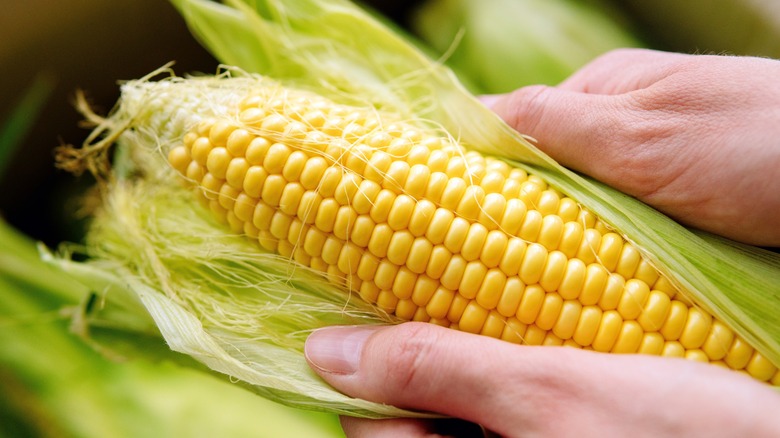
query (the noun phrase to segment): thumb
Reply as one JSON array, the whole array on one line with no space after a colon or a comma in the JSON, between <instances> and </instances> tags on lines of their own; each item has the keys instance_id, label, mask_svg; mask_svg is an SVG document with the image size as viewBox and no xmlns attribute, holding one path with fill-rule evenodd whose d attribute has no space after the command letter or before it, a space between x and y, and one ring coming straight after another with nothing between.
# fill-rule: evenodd
<instances>
[{"instance_id":1,"label":"thumb","mask_svg":"<svg viewBox=\"0 0 780 438\"><path fill-rule=\"evenodd\" d=\"M637 186L629 169L636 145L632 133L637 125L629 94L610 95L600 94L590 94L549 86L535 85L518 89L508 94L485 96L481 100L516 130L535 139L538 147L564 166L589 175L632 195L636 195L641 188Z\"/></svg>"},{"instance_id":2,"label":"thumb","mask_svg":"<svg viewBox=\"0 0 780 438\"><path fill-rule=\"evenodd\" d=\"M534 348L529 349L528 361L511 360L517 353L515 344L423 323L406 323L397 326L377 327L337 327L321 329L309 336L305 349L307 359L315 371L334 387L351 396L410 409L435 412L477 423L498 432L505 428L496 413L516 412L516 418L534 414L534 409L526 406L521 412L517 412L518 401L535 399L531 393L524 394L522 389L534 386L513 385L513 390L507 390L508 382L517 381L518 375L530 380L552 372L557 368L550 356L533 354Z\"/></svg>"}]
</instances>

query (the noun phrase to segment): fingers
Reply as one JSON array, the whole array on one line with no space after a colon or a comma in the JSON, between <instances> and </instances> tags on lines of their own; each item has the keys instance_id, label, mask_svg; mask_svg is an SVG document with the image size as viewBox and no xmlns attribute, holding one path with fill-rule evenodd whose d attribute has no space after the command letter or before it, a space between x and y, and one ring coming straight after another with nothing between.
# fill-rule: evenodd
<instances>
[{"instance_id":1,"label":"fingers","mask_svg":"<svg viewBox=\"0 0 780 438\"><path fill-rule=\"evenodd\" d=\"M649 436L663 436L670 430L694 430L702 435L730 429L777 427L770 414L780 408L780 398L767 386L735 372L691 361L638 355L609 355L568 348L520 346L483 336L469 334L424 323L407 323L384 328L340 327L317 330L307 340L305 352L310 365L330 384L348 395L409 409L435 412L469 421L501 435L581 435L583 431L599 430L608 435L625 436L637 430L646 430ZM374 424L358 420L345 420L350 436L378 436L390 430L404 430L409 437L440 433L435 421L384 421ZM394 431L391 436L405 436ZM648 408L663 406L663 410Z\"/></svg>"},{"instance_id":2,"label":"fingers","mask_svg":"<svg viewBox=\"0 0 780 438\"><path fill-rule=\"evenodd\" d=\"M684 60L689 59L687 55L643 49L617 49L609 52L597 58L573 74L557 87L564 90L592 94L616 95L630 92L648 87L671 74L683 65Z\"/></svg>"},{"instance_id":3,"label":"fingers","mask_svg":"<svg viewBox=\"0 0 780 438\"><path fill-rule=\"evenodd\" d=\"M535 139L537 146L564 166L590 175L629 194L636 195L642 191L641 182L635 184L633 177L644 174L633 168L644 164L638 160L634 150L637 146L631 134L641 121L634 119L631 98L625 95L614 96L586 94L549 86L528 86L502 96L495 96L487 102L495 112L516 130Z\"/></svg>"}]
</instances>

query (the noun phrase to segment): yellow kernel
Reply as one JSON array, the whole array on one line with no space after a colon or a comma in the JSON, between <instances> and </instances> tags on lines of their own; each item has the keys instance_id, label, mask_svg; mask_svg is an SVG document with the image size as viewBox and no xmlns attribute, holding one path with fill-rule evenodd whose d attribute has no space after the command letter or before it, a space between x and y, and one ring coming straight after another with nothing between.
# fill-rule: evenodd
<instances>
[{"instance_id":1,"label":"yellow kernel","mask_svg":"<svg viewBox=\"0 0 780 438\"><path fill-rule=\"evenodd\" d=\"M572 337L577 343L583 346L588 346L592 344L596 336L601 323L603 312L599 307L592 305L587 305L582 308L579 319Z\"/></svg>"},{"instance_id":2,"label":"yellow kernel","mask_svg":"<svg viewBox=\"0 0 780 438\"><path fill-rule=\"evenodd\" d=\"M429 301L425 307L427 314L434 318L441 319L445 318L449 310L451 304L455 296L455 292L452 291L443 287L438 287L432 295Z\"/></svg>"},{"instance_id":3,"label":"yellow kernel","mask_svg":"<svg viewBox=\"0 0 780 438\"><path fill-rule=\"evenodd\" d=\"M429 276L436 279L440 278L443 274L453 254L443 246L445 245L435 245L432 249L431 254L426 267L425 273Z\"/></svg>"},{"instance_id":4,"label":"yellow kernel","mask_svg":"<svg viewBox=\"0 0 780 438\"><path fill-rule=\"evenodd\" d=\"M459 322L460 318L461 318L466 307L470 301L464 297L460 294L456 294L451 305L449 310L447 314L447 319L455 323Z\"/></svg>"},{"instance_id":5,"label":"yellow kernel","mask_svg":"<svg viewBox=\"0 0 780 438\"><path fill-rule=\"evenodd\" d=\"M560 202L557 213L566 223L576 220L579 214L580 208L578 204L572 199L567 197L565 197L560 200Z\"/></svg>"},{"instance_id":6,"label":"yellow kernel","mask_svg":"<svg viewBox=\"0 0 780 438\"><path fill-rule=\"evenodd\" d=\"M401 266L393 280L392 289L393 293L400 299L410 299L418 276L406 268L406 267Z\"/></svg>"},{"instance_id":7,"label":"yellow kernel","mask_svg":"<svg viewBox=\"0 0 780 438\"><path fill-rule=\"evenodd\" d=\"M354 226L349 236L351 241L363 249L367 247L376 224L373 221L368 215L360 215L355 219Z\"/></svg>"},{"instance_id":8,"label":"yellow kernel","mask_svg":"<svg viewBox=\"0 0 780 438\"><path fill-rule=\"evenodd\" d=\"M424 273L428 265L428 262L432 254L433 246L427 239L417 237L413 242L406 261L407 267L413 272L420 274Z\"/></svg>"},{"instance_id":9,"label":"yellow kernel","mask_svg":"<svg viewBox=\"0 0 780 438\"><path fill-rule=\"evenodd\" d=\"M397 195L391 191L383 188L377 195L369 214L376 223L382 223L387 221L389 213L396 201Z\"/></svg>"},{"instance_id":10,"label":"yellow kernel","mask_svg":"<svg viewBox=\"0 0 780 438\"><path fill-rule=\"evenodd\" d=\"M285 239L288 235L290 226L292 222L292 218L280 212L276 212L272 217L269 231L274 238L279 239Z\"/></svg>"},{"instance_id":11,"label":"yellow kernel","mask_svg":"<svg viewBox=\"0 0 780 438\"><path fill-rule=\"evenodd\" d=\"M661 355L664 347L665 341L663 337L660 333L656 332L645 332L642 339L637 352L640 354L655 355Z\"/></svg>"},{"instance_id":12,"label":"yellow kernel","mask_svg":"<svg viewBox=\"0 0 780 438\"><path fill-rule=\"evenodd\" d=\"M563 220L558 215L547 215L542 220L541 227L536 241L541 244L551 251L557 248L562 238L564 226Z\"/></svg>"},{"instance_id":13,"label":"yellow kernel","mask_svg":"<svg viewBox=\"0 0 780 438\"><path fill-rule=\"evenodd\" d=\"M256 199L252 198L245 193L239 193L236 198L233 210L235 214L238 219L244 222L251 222L253 213L257 203Z\"/></svg>"},{"instance_id":14,"label":"yellow kernel","mask_svg":"<svg viewBox=\"0 0 780 438\"><path fill-rule=\"evenodd\" d=\"M563 344L563 340L558 337L553 333L551 332L547 332L541 345L546 346L562 346Z\"/></svg>"},{"instance_id":15,"label":"yellow kernel","mask_svg":"<svg viewBox=\"0 0 780 438\"><path fill-rule=\"evenodd\" d=\"M422 199L418 201L415 205L409 221L408 228L411 233L417 237L425 235L436 211L436 206L430 201Z\"/></svg>"},{"instance_id":16,"label":"yellow kernel","mask_svg":"<svg viewBox=\"0 0 780 438\"><path fill-rule=\"evenodd\" d=\"M391 164L385 175L385 177L381 184L383 188L391 190L397 193L402 193L411 168L408 163L404 161L393 161Z\"/></svg>"},{"instance_id":17,"label":"yellow kernel","mask_svg":"<svg viewBox=\"0 0 780 438\"><path fill-rule=\"evenodd\" d=\"M490 311L480 332L481 335L496 338L500 338L501 335L505 326L505 318L499 314L495 311Z\"/></svg>"},{"instance_id":18,"label":"yellow kernel","mask_svg":"<svg viewBox=\"0 0 780 438\"><path fill-rule=\"evenodd\" d=\"M300 220L307 224L314 224L317 212L323 199L317 192L310 190L304 193L301 197L296 214Z\"/></svg>"},{"instance_id":19,"label":"yellow kernel","mask_svg":"<svg viewBox=\"0 0 780 438\"><path fill-rule=\"evenodd\" d=\"M660 330L660 332L667 341L676 341L681 335L685 326L686 321L688 317L688 307L680 301L672 300L668 315Z\"/></svg>"},{"instance_id":20,"label":"yellow kernel","mask_svg":"<svg viewBox=\"0 0 780 438\"><path fill-rule=\"evenodd\" d=\"M318 187L325 171L329 167L325 159L321 157L312 157L306 161L300 174L299 179L301 184L308 190L313 190Z\"/></svg>"},{"instance_id":21,"label":"yellow kernel","mask_svg":"<svg viewBox=\"0 0 780 438\"><path fill-rule=\"evenodd\" d=\"M439 204L449 179L446 174L439 172L433 172L428 180L428 182L424 196L427 199L436 204Z\"/></svg>"},{"instance_id":22,"label":"yellow kernel","mask_svg":"<svg viewBox=\"0 0 780 438\"><path fill-rule=\"evenodd\" d=\"M500 229L507 233L508 235L517 237L527 214L527 207L525 203L519 199L515 198L509 198L500 223Z\"/></svg>"},{"instance_id":23,"label":"yellow kernel","mask_svg":"<svg viewBox=\"0 0 780 438\"><path fill-rule=\"evenodd\" d=\"M467 232L460 251L464 259L471 261L479 259L483 249L488 233L487 229L482 225L478 223L472 223Z\"/></svg>"},{"instance_id":24,"label":"yellow kernel","mask_svg":"<svg viewBox=\"0 0 780 438\"><path fill-rule=\"evenodd\" d=\"M426 165L418 164L414 164L410 169L404 188L405 193L413 198L418 199L423 197L426 191L429 178L431 173L429 169Z\"/></svg>"},{"instance_id":25,"label":"yellow kernel","mask_svg":"<svg viewBox=\"0 0 780 438\"><path fill-rule=\"evenodd\" d=\"M361 285L359 292L360 297L365 301L371 304L375 303L380 293L380 289L373 283L369 281L364 281Z\"/></svg>"},{"instance_id":26,"label":"yellow kernel","mask_svg":"<svg viewBox=\"0 0 780 438\"><path fill-rule=\"evenodd\" d=\"M332 232L338 238L342 240L349 240L354 226L358 216L354 209L348 206L341 206L337 213Z\"/></svg>"},{"instance_id":27,"label":"yellow kernel","mask_svg":"<svg viewBox=\"0 0 780 438\"><path fill-rule=\"evenodd\" d=\"M508 240L507 245L498 267L503 270L508 276L513 276L518 274L528 245L521 239L513 237Z\"/></svg>"},{"instance_id":28,"label":"yellow kernel","mask_svg":"<svg viewBox=\"0 0 780 438\"><path fill-rule=\"evenodd\" d=\"M547 331L542 329L537 326L533 324L528 324L524 337L524 344L533 346L536 345L542 345L547 335Z\"/></svg>"},{"instance_id":29,"label":"yellow kernel","mask_svg":"<svg viewBox=\"0 0 780 438\"><path fill-rule=\"evenodd\" d=\"M597 260L596 255L601 243L601 233L594 229L588 227L583 233L583 237L581 241L575 257L580 259L587 264L593 263Z\"/></svg>"},{"instance_id":30,"label":"yellow kernel","mask_svg":"<svg viewBox=\"0 0 780 438\"><path fill-rule=\"evenodd\" d=\"M633 277L643 281L649 285L655 283L659 276L658 272L649 261L642 259L634 272Z\"/></svg>"},{"instance_id":31,"label":"yellow kernel","mask_svg":"<svg viewBox=\"0 0 780 438\"><path fill-rule=\"evenodd\" d=\"M199 164L195 161L191 161L187 167L185 176L190 180L196 183L200 183L205 175L205 168Z\"/></svg>"},{"instance_id":32,"label":"yellow kernel","mask_svg":"<svg viewBox=\"0 0 780 438\"><path fill-rule=\"evenodd\" d=\"M266 231L270 228L271 220L275 212L273 208L263 202L258 202L254 210L253 215L252 222L255 227L261 231Z\"/></svg>"},{"instance_id":33,"label":"yellow kernel","mask_svg":"<svg viewBox=\"0 0 780 438\"><path fill-rule=\"evenodd\" d=\"M413 147L408 156L406 161L413 167L416 165L423 165L428 171L429 176L431 172L433 172L427 164L428 158L431 152L429 148L420 145Z\"/></svg>"},{"instance_id":34,"label":"yellow kernel","mask_svg":"<svg viewBox=\"0 0 780 438\"><path fill-rule=\"evenodd\" d=\"M564 300L560 312L560 313L552 328L553 333L561 339L568 339L572 338L577 327L582 311L582 304L575 300Z\"/></svg>"},{"instance_id":35,"label":"yellow kernel","mask_svg":"<svg viewBox=\"0 0 780 438\"><path fill-rule=\"evenodd\" d=\"M568 262L567 256L559 251L551 251L548 256L538 283L547 291L550 292L558 290L564 276Z\"/></svg>"},{"instance_id":36,"label":"yellow kernel","mask_svg":"<svg viewBox=\"0 0 780 438\"><path fill-rule=\"evenodd\" d=\"M395 201L390 209L387 219L388 225L394 230L399 230L406 229L409 223L411 216L416 204L414 199L405 194L401 194L396 197Z\"/></svg>"},{"instance_id":37,"label":"yellow kernel","mask_svg":"<svg viewBox=\"0 0 780 438\"><path fill-rule=\"evenodd\" d=\"M168 154L168 160L172 167L181 174L185 174L189 165L192 161L188 150L184 145L180 145L171 149Z\"/></svg>"},{"instance_id":38,"label":"yellow kernel","mask_svg":"<svg viewBox=\"0 0 780 438\"><path fill-rule=\"evenodd\" d=\"M570 259L567 264L566 268L559 286L558 287L558 293L565 299L569 300L578 298L585 283L587 268L585 264L580 259Z\"/></svg>"},{"instance_id":39,"label":"yellow kernel","mask_svg":"<svg viewBox=\"0 0 780 438\"><path fill-rule=\"evenodd\" d=\"M518 236L530 242L535 242L537 239L541 230L543 220L543 216L536 210L531 210L526 213L522 226L521 225Z\"/></svg>"},{"instance_id":40,"label":"yellow kernel","mask_svg":"<svg viewBox=\"0 0 780 438\"><path fill-rule=\"evenodd\" d=\"M344 206L351 205L354 198L359 189L362 178L354 173L346 172L342 177L334 192L334 199L340 204Z\"/></svg>"},{"instance_id":41,"label":"yellow kernel","mask_svg":"<svg viewBox=\"0 0 780 438\"><path fill-rule=\"evenodd\" d=\"M288 145L281 143L274 143L269 149L263 161L263 167L267 170L269 174L281 174L281 173L288 158L292 152Z\"/></svg>"},{"instance_id":42,"label":"yellow kernel","mask_svg":"<svg viewBox=\"0 0 780 438\"><path fill-rule=\"evenodd\" d=\"M341 241L333 236L328 236L325 240L320 257L329 265L337 265L340 253L344 245Z\"/></svg>"},{"instance_id":43,"label":"yellow kernel","mask_svg":"<svg viewBox=\"0 0 780 438\"><path fill-rule=\"evenodd\" d=\"M485 195L484 189L479 186L472 186L468 186L457 206L456 212L459 216L469 221L474 221L479 217L482 200L484 199Z\"/></svg>"},{"instance_id":44,"label":"yellow kernel","mask_svg":"<svg viewBox=\"0 0 780 438\"><path fill-rule=\"evenodd\" d=\"M299 180L305 166L305 165L309 159L303 151L294 151L289 156L282 170L282 175L288 182L294 182Z\"/></svg>"},{"instance_id":45,"label":"yellow kernel","mask_svg":"<svg viewBox=\"0 0 780 438\"><path fill-rule=\"evenodd\" d=\"M692 349L690 350L686 350L685 355L685 359L705 363L709 363L709 359L706 354L702 351L698 349Z\"/></svg>"},{"instance_id":46,"label":"yellow kernel","mask_svg":"<svg viewBox=\"0 0 780 438\"><path fill-rule=\"evenodd\" d=\"M357 274L360 279L366 281L372 281L374 277L380 262L379 258L365 251L361 257L360 262L358 266Z\"/></svg>"},{"instance_id":47,"label":"yellow kernel","mask_svg":"<svg viewBox=\"0 0 780 438\"><path fill-rule=\"evenodd\" d=\"M633 320L639 317L647 301L650 294L650 290L646 283L635 279L631 279L626 282L618 304L617 309L623 318L627 320Z\"/></svg>"},{"instance_id":48,"label":"yellow kernel","mask_svg":"<svg viewBox=\"0 0 780 438\"><path fill-rule=\"evenodd\" d=\"M370 211L377 196L382 189L380 185L373 181L369 180L363 180L360 184L358 189L353 198L352 207L360 214L368 214Z\"/></svg>"},{"instance_id":49,"label":"yellow kernel","mask_svg":"<svg viewBox=\"0 0 780 438\"><path fill-rule=\"evenodd\" d=\"M621 328L612 350L613 353L636 353L642 341L644 332L638 322L632 320L630 321L624 321Z\"/></svg>"},{"instance_id":50,"label":"yellow kernel","mask_svg":"<svg viewBox=\"0 0 780 438\"><path fill-rule=\"evenodd\" d=\"M557 212L560 202L560 195L554 190L549 189L542 192L539 197L537 204L537 209L545 216L549 215L553 215Z\"/></svg>"},{"instance_id":51,"label":"yellow kernel","mask_svg":"<svg viewBox=\"0 0 780 438\"><path fill-rule=\"evenodd\" d=\"M525 287L521 280L517 276L513 276L506 279L503 290L500 293L500 297L496 306L496 310L502 315L508 317L513 317L517 312Z\"/></svg>"},{"instance_id":52,"label":"yellow kernel","mask_svg":"<svg viewBox=\"0 0 780 438\"><path fill-rule=\"evenodd\" d=\"M633 275L641 259L641 255L637 249L632 245L626 242L623 246L615 271L619 274L628 279L633 277Z\"/></svg>"},{"instance_id":53,"label":"yellow kernel","mask_svg":"<svg viewBox=\"0 0 780 438\"><path fill-rule=\"evenodd\" d=\"M339 270L345 274L356 274L360 262L362 249L353 244L348 241L341 249L338 258L337 265Z\"/></svg>"},{"instance_id":54,"label":"yellow kernel","mask_svg":"<svg viewBox=\"0 0 780 438\"><path fill-rule=\"evenodd\" d=\"M711 360L719 360L725 357L734 339L734 333L724 324L717 320L713 320L710 331L704 343L701 348ZM662 291L657 293L665 295Z\"/></svg>"},{"instance_id":55,"label":"yellow kernel","mask_svg":"<svg viewBox=\"0 0 780 438\"><path fill-rule=\"evenodd\" d=\"M321 201L314 220L314 223L317 228L326 233L330 233L333 231L340 206L333 198L326 198Z\"/></svg>"},{"instance_id":56,"label":"yellow kernel","mask_svg":"<svg viewBox=\"0 0 780 438\"><path fill-rule=\"evenodd\" d=\"M390 290L383 290L378 294L376 305L381 309L389 313L393 312L398 302L398 298Z\"/></svg>"},{"instance_id":57,"label":"yellow kernel","mask_svg":"<svg viewBox=\"0 0 780 438\"><path fill-rule=\"evenodd\" d=\"M395 310L395 315L401 319L407 321L412 320L418 308L411 300L400 299L397 304Z\"/></svg>"},{"instance_id":58,"label":"yellow kernel","mask_svg":"<svg viewBox=\"0 0 780 438\"><path fill-rule=\"evenodd\" d=\"M192 159L202 166L206 166L208 157L209 154L214 147L214 145L210 142L208 138L202 137L198 137L193 143L191 151L191 155Z\"/></svg>"},{"instance_id":59,"label":"yellow kernel","mask_svg":"<svg viewBox=\"0 0 780 438\"><path fill-rule=\"evenodd\" d=\"M450 178L463 178L466 171L466 163L464 159L459 156L455 156L448 161L447 166L445 172Z\"/></svg>"},{"instance_id":60,"label":"yellow kernel","mask_svg":"<svg viewBox=\"0 0 780 438\"><path fill-rule=\"evenodd\" d=\"M609 310L616 309L619 303L625 287L625 279L618 274L613 273L608 276L606 285L602 295L599 301L599 305L605 310Z\"/></svg>"},{"instance_id":61,"label":"yellow kernel","mask_svg":"<svg viewBox=\"0 0 780 438\"><path fill-rule=\"evenodd\" d=\"M419 275L413 289L412 296L412 300L419 306L424 307L429 304L435 291L440 287L437 281L425 275ZM447 310L445 308L445 315Z\"/></svg>"},{"instance_id":62,"label":"yellow kernel","mask_svg":"<svg viewBox=\"0 0 780 438\"><path fill-rule=\"evenodd\" d=\"M488 270L482 283L475 297L477 302L482 306L488 309L492 309L496 308L504 290L507 280L506 276L500 269L494 268Z\"/></svg>"},{"instance_id":63,"label":"yellow kernel","mask_svg":"<svg viewBox=\"0 0 780 438\"><path fill-rule=\"evenodd\" d=\"M461 200L465 192L468 185L462 178L453 177L449 179L441 195L440 206L445 209L455 211Z\"/></svg>"},{"instance_id":64,"label":"yellow kernel","mask_svg":"<svg viewBox=\"0 0 780 438\"><path fill-rule=\"evenodd\" d=\"M496 194L501 195L501 197L505 199L501 194L506 178L499 172L492 171L488 171L481 181L480 186L484 189L486 193L492 194Z\"/></svg>"},{"instance_id":65,"label":"yellow kernel","mask_svg":"<svg viewBox=\"0 0 780 438\"><path fill-rule=\"evenodd\" d=\"M220 190L224 181L216 177L210 173L206 173L203 178L201 182L201 186L202 192L205 197L210 200L214 200L217 198L219 190Z\"/></svg>"},{"instance_id":66,"label":"yellow kernel","mask_svg":"<svg viewBox=\"0 0 780 438\"><path fill-rule=\"evenodd\" d=\"M501 335L501 339L507 341L517 344L521 344L528 325L522 323L514 317L510 317L506 320L506 324L503 330Z\"/></svg>"},{"instance_id":67,"label":"yellow kernel","mask_svg":"<svg viewBox=\"0 0 780 438\"><path fill-rule=\"evenodd\" d=\"M425 233L425 237L435 245L437 245L443 242L453 220L454 220L454 214L452 211L442 208L438 208L434 213Z\"/></svg>"},{"instance_id":68,"label":"yellow kernel","mask_svg":"<svg viewBox=\"0 0 780 438\"><path fill-rule=\"evenodd\" d=\"M473 261L466 264L460 284L457 290L465 297L469 299L474 299L484 280L488 270L485 265L478 261Z\"/></svg>"},{"instance_id":69,"label":"yellow kernel","mask_svg":"<svg viewBox=\"0 0 780 438\"><path fill-rule=\"evenodd\" d=\"M465 240L470 227L468 221L458 217L455 217L450 224L443 242L446 248L453 253L459 253Z\"/></svg>"},{"instance_id":70,"label":"yellow kernel","mask_svg":"<svg viewBox=\"0 0 780 438\"><path fill-rule=\"evenodd\" d=\"M659 276L655 283L654 283L652 288L655 290L658 290L665 293L670 297L673 297L677 292L676 287L665 277Z\"/></svg>"},{"instance_id":71,"label":"yellow kernel","mask_svg":"<svg viewBox=\"0 0 780 438\"><path fill-rule=\"evenodd\" d=\"M244 124L250 126L256 126L260 124L266 115L265 111L263 109L254 107L255 108L247 108L242 111L239 116L239 121Z\"/></svg>"},{"instance_id":72,"label":"yellow kernel","mask_svg":"<svg viewBox=\"0 0 780 438\"><path fill-rule=\"evenodd\" d=\"M760 381L767 381L771 379L777 371L777 368L766 358L758 352L756 350L745 368L749 375Z\"/></svg>"},{"instance_id":73,"label":"yellow kernel","mask_svg":"<svg viewBox=\"0 0 780 438\"><path fill-rule=\"evenodd\" d=\"M614 271L620 257L624 242L622 237L615 233L607 233L602 236L600 245L597 252L598 261L610 271Z\"/></svg>"},{"instance_id":74,"label":"yellow kernel","mask_svg":"<svg viewBox=\"0 0 780 438\"><path fill-rule=\"evenodd\" d=\"M623 320L617 311L613 310L608 310L603 312L596 335L592 343L594 350L601 352L609 352L615 344L623 325Z\"/></svg>"},{"instance_id":75,"label":"yellow kernel","mask_svg":"<svg viewBox=\"0 0 780 438\"><path fill-rule=\"evenodd\" d=\"M254 137L246 148L245 157L247 161L250 165L262 165L269 149L271 147L271 143L266 139L262 137Z\"/></svg>"},{"instance_id":76,"label":"yellow kernel","mask_svg":"<svg viewBox=\"0 0 780 438\"><path fill-rule=\"evenodd\" d=\"M667 294L653 289L649 294L640 315L636 319L646 331L656 331L660 330L669 313L671 306L671 300ZM628 280L631 282L640 280Z\"/></svg>"},{"instance_id":77,"label":"yellow kernel","mask_svg":"<svg viewBox=\"0 0 780 438\"><path fill-rule=\"evenodd\" d=\"M507 202L505 197L498 193L489 193L484 197L478 216L478 221L489 230L494 230L498 228L501 219L505 211Z\"/></svg>"},{"instance_id":78,"label":"yellow kernel","mask_svg":"<svg viewBox=\"0 0 780 438\"><path fill-rule=\"evenodd\" d=\"M548 251L541 245L536 243L532 243L527 246L519 272L521 280L526 284L530 284L537 283L541 277L548 255Z\"/></svg>"},{"instance_id":79,"label":"yellow kernel","mask_svg":"<svg viewBox=\"0 0 780 438\"><path fill-rule=\"evenodd\" d=\"M467 263L459 254L455 254L450 259L440 279L441 284L445 287L452 290L458 290L466 269Z\"/></svg>"},{"instance_id":80,"label":"yellow kernel","mask_svg":"<svg viewBox=\"0 0 780 438\"><path fill-rule=\"evenodd\" d=\"M563 301L559 294L555 293L546 293L542 306L535 322L537 326L545 330L550 330L555 324L561 312Z\"/></svg>"},{"instance_id":81,"label":"yellow kernel","mask_svg":"<svg viewBox=\"0 0 780 438\"><path fill-rule=\"evenodd\" d=\"M584 285L579 298L583 305L590 305L598 303L606 287L609 278L609 274L603 266L595 263L592 263L587 266Z\"/></svg>"},{"instance_id":82,"label":"yellow kernel","mask_svg":"<svg viewBox=\"0 0 780 438\"><path fill-rule=\"evenodd\" d=\"M472 301L467 304L459 321L459 326L460 330L471 333L479 333L481 330L489 313L489 312L474 301Z\"/></svg>"},{"instance_id":83,"label":"yellow kernel","mask_svg":"<svg viewBox=\"0 0 780 438\"><path fill-rule=\"evenodd\" d=\"M209 139L211 143L217 147L223 147L225 146L230 135L236 128L236 126L231 125L230 122L220 120L213 124L209 132Z\"/></svg>"},{"instance_id":84,"label":"yellow kernel","mask_svg":"<svg viewBox=\"0 0 780 438\"><path fill-rule=\"evenodd\" d=\"M679 341L686 349L696 349L703 345L710 330L712 322L712 316L698 308L694 307L689 309L685 326L680 336Z\"/></svg>"},{"instance_id":85,"label":"yellow kernel","mask_svg":"<svg viewBox=\"0 0 780 438\"><path fill-rule=\"evenodd\" d=\"M368 249L371 253L378 257L383 258L387 255L389 244L390 246L390 241L394 234L392 229L386 224L377 224L374 228L371 236L369 240Z\"/></svg>"},{"instance_id":86,"label":"yellow kernel","mask_svg":"<svg viewBox=\"0 0 780 438\"><path fill-rule=\"evenodd\" d=\"M318 192L325 198L329 198L334 196L339 185L343 177L343 171L337 167L328 167L324 172L316 188Z\"/></svg>"},{"instance_id":87,"label":"yellow kernel","mask_svg":"<svg viewBox=\"0 0 780 438\"><path fill-rule=\"evenodd\" d=\"M394 232L390 240L386 256L390 262L400 266L405 264L415 239L413 235L407 231L403 230Z\"/></svg>"},{"instance_id":88,"label":"yellow kernel","mask_svg":"<svg viewBox=\"0 0 780 438\"><path fill-rule=\"evenodd\" d=\"M269 175L265 180L262 188L261 197L265 203L271 206L279 206L279 205L284 188L287 183L281 175Z\"/></svg>"},{"instance_id":89,"label":"yellow kernel","mask_svg":"<svg viewBox=\"0 0 780 438\"><path fill-rule=\"evenodd\" d=\"M754 350L749 344L739 337L735 336L734 340L727 353L724 359L725 363L731 368L737 370L745 368L752 357Z\"/></svg>"},{"instance_id":90,"label":"yellow kernel","mask_svg":"<svg viewBox=\"0 0 780 438\"><path fill-rule=\"evenodd\" d=\"M567 257L572 258L576 255L583 237L584 231L581 224L577 222L571 221L565 223L563 229L561 239L558 245L558 249L568 256Z\"/></svg>"},{"instance_id":91,"label":"yellow kernel","mask_svg":"<svg viewBox=\"0 0 780 438\"><path fill-rule=\"evenodd\" d=\"M519 307L516 314L517 319L524 324L531 324L535 322L543 304L546 293L538 284L526 285Z\"/></svg>"},{"instance_id":92,"label":"yellow kernel","mask_svg":"<svg viewBox=\"0 0 780 438\"><path fill-rule=\"evenodd\" d=\"M664 345L661 355L665 357L678 357L682 358L685 357L685 349L679 342L675 341L667 341Z\"/></svg>"},{"instance_id":93,"label":"yellow kernel","mask_svg":"<svg viewBox=\"0 0 780 438\"><path fill-rule=\"evenodd\" d=\"M519 197L522 183L514 179L509 179L508 177L505 181L501 189L500 193L508 199L514 199Z\"/></svg>"},{"instance_id":94,"label":"yellow kernel","mask_svg":"<svg viewBox=\"0 0 780 438\"><path fill-rule=\"evenodd\" d=\"M293 216L297 215L298 208L305 190L299 183L291 183L284 186L279 202L279 207L280 211L288 215Z\"/></svg>"},{"instance_id":95,"label":"yellow kernel","mask_svg":"<svg viewBox=\"0 0 780 438\"><path fill-rule=\"evenodd\" d=\"M375 151L372 155L364 170L364 177L379 184L383 184L386 175L393 161L391 156L382 151Z\"/></svg>"},{"instance_id":96,"label":"yellow kernel","mask_svg":"<svg viewBox=\"0 0 780 438\"><path fill-rule=\"evenodd\" d=\"M508 237L504 232L497 230L488 232L479 256L480 260L487 266L491 268L498 266L504 255L508 242Z\"/></svg>"},{"instance_id":97,"label":"yellow kernel","mask_svg":"<svg viewBox=\"0 0 780 438\"><path fill-rule=\"evenodd\" d=\"M241 193L240 190L233 187L227 184L223 184L219 192L218 201L220 205L224 208L228 210L233 210L237 196Z\"/></svg>"}]
</instances>

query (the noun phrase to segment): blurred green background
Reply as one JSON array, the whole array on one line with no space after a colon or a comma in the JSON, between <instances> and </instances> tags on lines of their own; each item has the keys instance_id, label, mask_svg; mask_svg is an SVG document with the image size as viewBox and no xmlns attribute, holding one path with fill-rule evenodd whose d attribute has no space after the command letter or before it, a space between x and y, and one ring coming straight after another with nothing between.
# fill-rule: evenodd
<instances>
[{"instance_id":1,"label":"blurred green background","mask_svg":"<svg viewBox=\"0 0 780 438\"><path fill-rule=\"evenodd\" d=\"M106 358L73 334L70 319L86 293L82 286L71 284L39 261L35 240L54 248L62 241L79 242L87 221L79 216L83 194L93 185L90 176L75 177L53 167L53 149L63 143L81 143L89 131L78 126L81 119L73 104L76 89L83 89L97 113L107 113L117 99L119 81L140 77L172 60L178 73L216 71L217 63L192 37L175 9L165 0L0 0L0 64L5 78L0 84L0 436L170 436L183 437L220 436L341 436L335 417L294 411L266 402L219 378L179 367L174 354L124 362ZM534 82L555 83L582 64L610 47L629 45L690 53L722 53L780 58L780 0L752 0L368 0L364 2L429 45L434 55L448 54L447 60L475 92L497 92ZM4 222L23 233L15 234Z\"/></svg>"}]
</instances>

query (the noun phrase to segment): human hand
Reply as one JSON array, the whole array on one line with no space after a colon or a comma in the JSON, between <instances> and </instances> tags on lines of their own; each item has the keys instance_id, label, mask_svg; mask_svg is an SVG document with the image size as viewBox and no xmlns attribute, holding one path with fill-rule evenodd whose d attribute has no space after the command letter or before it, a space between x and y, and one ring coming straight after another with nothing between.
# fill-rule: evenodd
<instances>
[{"instance_id":1,"label":"human hand","mask_svg":"<svg viewBox=\"0 0 780 438\"><path fill-rule=\"evenodd\" d=\"M597 59L556 87L530 86L505 95L484 96L485 103L519 131L536 139L539 147L565 166L589 175L653 206L685 224L751 244L780 247L780 61L746 57L686 55L635 49L624 49L611 52Z\"/></svg>"},{"instance_id":2,"label":"human hand","mask_svg":"<svg viewBox=\"0 0 780 438\"><path fill-rule=\"evenodd\" d=\"M423 323L406 323L387 327L333 327L315 331L306 342L306 357L313 369L333 386L349 395L410 409L430 411L480 424L493 433L506 436L780 436L780 396L768 386L741 374L714 366L681 359L639 355L611 355L563 347L538 347L524 346ZM348 437L399 437L432 436L442 432L440 420L391 419L372 420L344 417L341 422ZM445 432L455 436L475 436L460 433L451 427Z\"/></svg>"}]
</instances>

